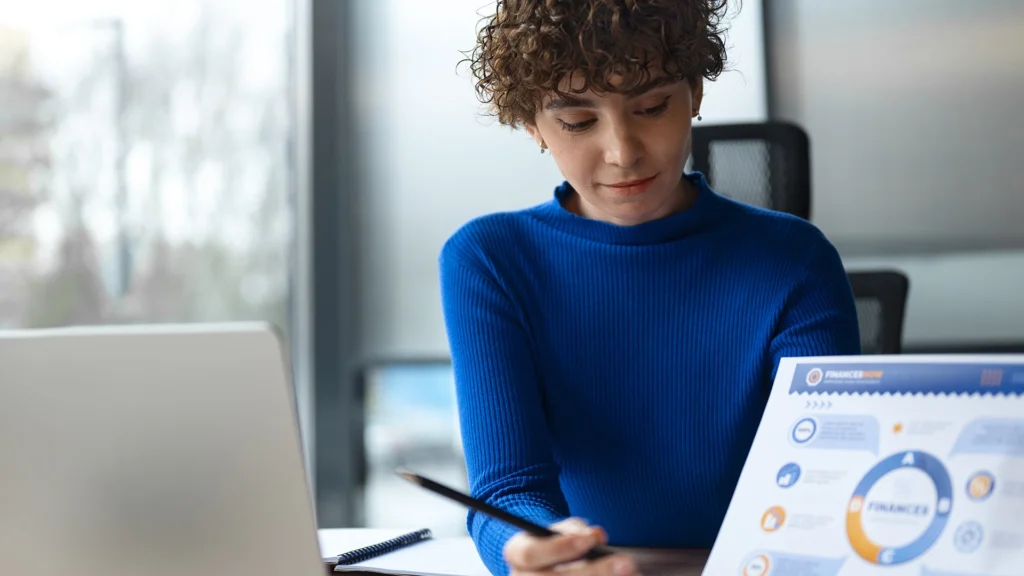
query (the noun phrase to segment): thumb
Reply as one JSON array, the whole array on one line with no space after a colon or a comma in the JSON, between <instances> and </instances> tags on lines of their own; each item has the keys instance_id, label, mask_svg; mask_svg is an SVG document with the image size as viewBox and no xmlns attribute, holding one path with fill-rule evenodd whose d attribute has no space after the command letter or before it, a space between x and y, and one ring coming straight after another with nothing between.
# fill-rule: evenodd
<instances>
[{"instance_id":1,"label":"thumb","mask_svg":"<svg viewBox=\"0 0 1024 576\"><path fill-rule=\"evenodd\" d=\"M551 526L552 530L563 534L572 535L584 535L594 537L602 544L608 544L608 537L605 531L599 527L590 526L587 522L580 518L572 517L554 524Z\"/></svg>"},{"instance_id":2,"label":"thumb","mask_svg":"<svg viewBox=\"0 0 1024 576\"><path fill-rule=\"evenodd\" d=\"M563 520L552 525L550 529L563 534L588 534L592 532L588 524L582 519L573 517Z\"/></svg>"}]
</instances>

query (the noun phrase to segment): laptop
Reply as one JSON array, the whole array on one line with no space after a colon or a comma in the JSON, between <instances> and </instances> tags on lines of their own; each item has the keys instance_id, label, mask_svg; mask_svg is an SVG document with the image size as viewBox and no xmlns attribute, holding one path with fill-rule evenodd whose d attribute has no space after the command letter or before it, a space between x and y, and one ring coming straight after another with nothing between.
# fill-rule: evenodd
<instances>
[{"instance_id":1,"label":"laptop","mask_svg":"<svg viewBox=\"0 0 1024 576\"><path fill-rule=\"evenodd\" d=\"M325 573L318 546L315 518L303 460L294 394L282 342L270 326L258 324L127 326L0 332L0 574L24 576L74 575L79 576L311 576Z\"/></svg>"}]
</instances>

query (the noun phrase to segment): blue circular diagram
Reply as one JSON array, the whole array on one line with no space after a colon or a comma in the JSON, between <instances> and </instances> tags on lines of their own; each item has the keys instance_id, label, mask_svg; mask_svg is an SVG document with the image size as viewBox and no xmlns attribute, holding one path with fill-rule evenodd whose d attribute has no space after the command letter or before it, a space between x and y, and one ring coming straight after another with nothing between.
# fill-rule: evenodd
<instances>
[{"instance_id":1,"label":"blue circular diagram","mask_svg":"<svg viewBox=\"0 0 1024 576\"><path fill-rule=\"evenodd\" d=\"M859 556L871 563L883 565L894 565L911 561L925 552L937 541L948 521L952 506L952 483L945 467L939 459L928 453L917 451L908 451L894 454L882 460L867 472L855 489L849 502L846 521L848 537L852 546ZM871 540L865 531L863 513L866 508L887 511L898 511L910 510L931 515L931 520L919 537L904 545L896 547L885 547ZM918 506L909 503L871 502L866 501L869 492L876 483L888 474L904 469L915 469L925 474L934 485L936 492L935 510L917 510Z\"/></svg>"},{"instance_id":2,"label":"blue circular diagram","mask_svg":"<svg viewBox=\"0 0 1024 576\"><path fill-rule=\"evenodd\" d=\"M954 533L954 545L957 550L962 553L971 553L976 551L980 546L984 537L984 531L982 527L979 523L973 521L969 521L960 525Z\"/></svg>"},{"instance_id":3,"label":"blue circular diagram","mask_svg":"<svg viewBox=\"0 0 1024 576\"><path fill-rule=\"evenodd\" d=\"M817 421L812 418L808 417L800 420L794 425L791 434L791 439L798 444L804 444L810 441L816 434L818 427Z\"/></svg>"},{"instance_id":4,"label":"blue circular diagram","mask_svg":"<svg viewBox=\"0 0 1024 576\"><path fill-rule=\"evenodd\" d=\"M794 485L800 477L801 473L801 469L799 465L795 463L787 463L781 468L777 474L776 481L779 486L783 488L788 488Z\"/></svg>"}]
</instances>

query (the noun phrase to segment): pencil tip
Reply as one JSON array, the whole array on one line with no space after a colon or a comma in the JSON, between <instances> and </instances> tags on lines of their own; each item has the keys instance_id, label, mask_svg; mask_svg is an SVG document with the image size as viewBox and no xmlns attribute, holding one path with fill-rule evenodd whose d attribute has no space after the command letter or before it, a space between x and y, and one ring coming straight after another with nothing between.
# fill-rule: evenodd
<instances>
[{"instance_id":1,"label":"pencil tip","mask_svg":"<svg viewBox=\"0 0 1024 576\"><path fill-rule=\"evenodd\" d=\"M416 483L418 483L418 476L406 470L400 468L395 471L396 475L400 476L409 481Z\"/></svg>"}]
</instances>

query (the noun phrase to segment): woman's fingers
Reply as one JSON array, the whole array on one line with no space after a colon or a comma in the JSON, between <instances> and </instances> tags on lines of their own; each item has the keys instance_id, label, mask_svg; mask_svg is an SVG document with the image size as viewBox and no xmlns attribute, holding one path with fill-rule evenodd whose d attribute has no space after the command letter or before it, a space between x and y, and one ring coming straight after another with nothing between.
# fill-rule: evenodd
<instances>
[{"instance_id":1,"label":"woman's fingers","mask_svg":"<svg viewBox=\"0 0 1024 576\"><path fill-rule=\"evenodd\" d=\"M624 555L615 555L593 561L579 560L585 553L596 546L608 544L607 533L602 528L589 526L585 521L577 518L570 518L550 526L558 535L550 537L536 537L522 531L512 537L505 546L504 554L513 576L636 576L637 568L633 559Z\"/></svg>"},{"instance_id":2,"label":"woman's fingers","mask_svg":"<svg viewBox=\"0 0 1024 576\"><path fill-rule=\"evenodd\" d=\"M590 533L574 534L567 534L540 538L521 532L512 537L508 542L504 549L505 560L513 570L523 572L538 572L547 570L555 566L577 560L591 548L597 545L600 541L596 534Z\"/></svg>"}]
</instances>

